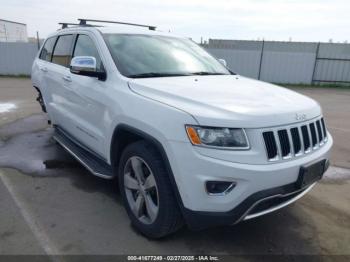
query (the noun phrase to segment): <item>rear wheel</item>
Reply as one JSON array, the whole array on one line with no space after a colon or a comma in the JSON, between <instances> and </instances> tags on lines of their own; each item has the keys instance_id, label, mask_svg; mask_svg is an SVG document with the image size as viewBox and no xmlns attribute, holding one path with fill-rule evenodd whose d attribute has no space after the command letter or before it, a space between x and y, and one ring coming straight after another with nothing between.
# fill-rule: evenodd
<instances>
[{"instance_id":1,"label":"rear wheel","mask_svg":"<svg viewBox=\"0 0 350 262\"><path fill-rule=\"evenodd\" d=\"M126 147L122 154L119 167L119 182L120 190L126 210L134 226L144 235L151 238L160 238L174 232L181 227L183 223L181 214L172 190L164 164L163 160L157 150L149 143L145 141L138 141Z\"/></svg>"}]
</instances>

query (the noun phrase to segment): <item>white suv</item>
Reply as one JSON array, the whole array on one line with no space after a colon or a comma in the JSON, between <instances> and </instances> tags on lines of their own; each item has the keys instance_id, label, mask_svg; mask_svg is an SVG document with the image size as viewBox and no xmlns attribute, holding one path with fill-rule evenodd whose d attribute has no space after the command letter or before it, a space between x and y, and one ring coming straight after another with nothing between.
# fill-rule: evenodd
<instances>
[{"instance_id":1,"label":"white suv","mask_svg":"<svg viewBox=\"0 0 350 262\"><path fill-rule=\"evenodd\" d=\"M82 25L59 30L47 38L34 62L32 70L32 83L39 93L38 99L55 129L54 138L95 175L108 179L118 178L120 190L127 212L134 226L148 237L159 238L176 231L185 223L192 229L201 229L215 225L229 225L266 214L292 203L308 192L322 176L329 164L329 154L332 144L332 137L327 131L320 106L314 100L284 88L243 77L232 72L221 62L190 40L151 29L122 25L110 27L88 26L83 20Z\"/></svg>"}]
</instances>

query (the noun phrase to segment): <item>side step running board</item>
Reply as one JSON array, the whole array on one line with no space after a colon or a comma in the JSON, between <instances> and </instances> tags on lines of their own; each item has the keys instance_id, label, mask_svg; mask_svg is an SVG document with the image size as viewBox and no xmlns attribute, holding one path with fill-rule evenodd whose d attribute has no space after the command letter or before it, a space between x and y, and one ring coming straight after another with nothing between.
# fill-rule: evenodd
<instances>
[{"instance_id":1,"label":"side step running board","mask_svg":"<svg viewBox=\"0 0 350 262\"><path fill-rule=\"evenodd\" d=\"M105 179L113 179L113 174L111 166L109 165L103 160L94 154L90 152L86 149L79 145L79 143L74 141L74 139L69 136L63 131L58 127L56 125L55 130L53 137L57 142L71 154L85 167L89 170L92 174Z\"/></svg>"}]
</instances>

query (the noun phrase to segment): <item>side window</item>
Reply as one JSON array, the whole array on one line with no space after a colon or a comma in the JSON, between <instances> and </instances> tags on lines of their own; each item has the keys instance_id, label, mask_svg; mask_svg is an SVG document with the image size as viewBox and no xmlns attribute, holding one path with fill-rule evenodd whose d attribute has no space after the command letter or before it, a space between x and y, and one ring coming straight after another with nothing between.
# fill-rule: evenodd
<instances>
[{"instance_id":1,"label":"side window","mask_svg":"<svg viewBox=\"0 0 350 262\"><path fill-rule=\"evenodd\" d=\"M71 59L71 54L73 39L73 35L63 35L58 38L53 54L52 59L53 63L61 65L67 67L69 67Z\"/></svg>"},{"instance_id":2,"label":"side window","mask_svg":"<svg viewBox=\"0 0 350 262\"><path fill-rule=\"evenodd\" d=\"M89 36L81 34L82 35L78 35L73 55L73 57L80 56L92 56L96 58L97 70L100 71L104 71L102 63L101 58L95 45L93 41Z\"/></svg>"},{"instance_id":3,"label":"side window","mask_svg":"<svg viewBox=\"0 0 350 262\"><path fill-rule=\"evenodd\" d=\"M44 46L41 51L39 58L43 60L50 61L51 61L52 53L57 37L50 37L52 38L48 38L45 43Z\"/></svg>"}]
</instances>

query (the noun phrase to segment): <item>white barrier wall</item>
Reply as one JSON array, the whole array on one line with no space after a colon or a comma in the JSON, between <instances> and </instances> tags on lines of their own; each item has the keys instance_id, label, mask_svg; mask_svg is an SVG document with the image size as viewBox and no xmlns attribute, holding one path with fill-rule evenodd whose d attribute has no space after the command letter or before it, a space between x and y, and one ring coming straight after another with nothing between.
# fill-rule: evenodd
<instances>
[{"instance_id":1,"label":"white barrier wall","mask_svg":"<svg viewBox=\"0 0 350 262\"><path fill-rule=\"evenodd\" d=\"M322 43L273 42L230 40L214 40L210 39L208 45L203 45L207 50L216 57L225 59L232 70L242 75L270 82L280 83L301 84L307 84L325 82L346 83L350 84L350 44L344 44Z\"/></svg>"},{"instance_id":2,"label":"white barrier wall","mask_svg":"<svg viewBox=\"0 0 350 262\"><path fill-rule=\"evenodd\" d=\"M13 43L5 42L0 42L0 75L29 75L31 71L31 67L35 57L38 51L37 43L31 43L11 42Z\"/></svg>"}]
</instances>

